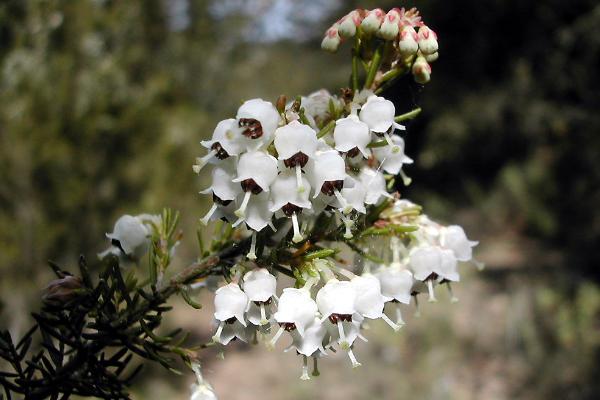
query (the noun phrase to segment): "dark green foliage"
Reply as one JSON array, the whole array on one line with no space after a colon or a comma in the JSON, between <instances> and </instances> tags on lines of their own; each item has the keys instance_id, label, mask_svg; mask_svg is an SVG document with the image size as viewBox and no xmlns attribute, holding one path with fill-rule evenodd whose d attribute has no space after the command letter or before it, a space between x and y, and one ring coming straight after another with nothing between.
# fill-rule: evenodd
<instances>
[{"instance_id":1,"label":"dark green foliage","mask_svg":"<svg viewBox=\"0 0 600 400\"><path fill-rule=\"evenodd\" d=\"M157 362L171 370L174 359L170 356L183 338L178 330L165 336L158 336L154 331L161 323L163 312L171 309L164 304L170 292L160 292L153 285L149 291L138 287L134 279L126 282L116 257L111 257L104 264L96 284L90 279L86 261L82 256L79 265L83 283L76 295L63 303L46 303L41 312L32 314L36 324L16 345L8 332L2 332L0 339L0 357L10 363L11 371L0 372L0 379L8 399L18 393L28 399L45 398L65 398L70 395L93 396L101 398L128 398L126 388L140 370L141 365L134 369L128 367L134 355ZM41 350L32 349L32 341L35 334L41 339ZM71 274L52 266L59 279ZM185 357L185 352L180 349L179 353Z\"/></svg>"}]
</instances>

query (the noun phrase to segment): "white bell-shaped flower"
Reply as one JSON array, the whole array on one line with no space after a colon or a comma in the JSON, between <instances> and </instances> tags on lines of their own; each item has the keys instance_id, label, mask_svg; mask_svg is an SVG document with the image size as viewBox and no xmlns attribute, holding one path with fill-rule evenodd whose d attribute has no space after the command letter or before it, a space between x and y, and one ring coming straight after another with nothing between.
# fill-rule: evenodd
<instances>
[{"instance_id":1,"label":"white bell-shaped flower","mask_svg":"<svg viewBox=\"0 0 600 400\"><path fill-rule=\"evenodd\" d=\"M429 301L433 302L437 301L433 290L433 282L442 272L441 266L442 262L442 249L436 246L422 245L412 249L410 253L410 265L414 273L414 278L420 281L426 281L429 293Z\"/></svg>"},{"instance_id":2,"label":"white bell-shaped flower","mask_svg":"<svg viewBox=\"0 0 600 400\"><path fill-rule=\"evenodd\" d=\"M314 318L313 322L308 325L305 330L303 335L300 335L297 330L292 331L291 334L293 341L290 347L297 351L299 353L306 356L312 356L314 353L319 351L324 354L326 353L323 344L324 339L327 332L325 325L321 322L319 318Z\"/></svg>"},{"instance_id":3,"label":"white bell-shaped flower","mask_svg":"<svg viewBox=\"0 0 600 400\"><path fill-rule=\"evenodd\" d=\"M298 215L305 209L310 209L312 205L309 199L310 189L310 185L304 176L300 176L300 186L306 189L302 191L296 190L297 184L297 180L295 176L288 172L282 172L275 180L271 187L271 204L270 211L275 212L281 209L285 215L292 219L294 234L292 240L299 243L303 238L300 232L298 220Z\"/></svg>"},{"instance_id":4,"label":"white bell-shaped flower","mask_svg":"<svg viewBox=\"0 0 600 400\"><path fill-rule=\"evenodd\" d=\"M405 304L410 304L411 294L414 279L412 274L410 271L400 264L392 264L382 268L375 273L381 284L381 291L386 301L396 301Z\"/></svg>"},{"instance_id":5,"label":"white bell-shaped flower","mask_svg":"<svg viewBox=\"0 0 600 400\"><path fill-rule=\"evenodd\" d=\"M303 336L307 327L313 322L317 314L318 310L317 303L310 297L310 293L307 289L285 288L278 302L278 308L274 315L275 321L280 324L280 328L271 341L269 345L273 346L281 336L285 330L290 332L297 328L299 334Z\"/></svg>"},{"instance_id":6,"label":"white bell-shaped flower","mask_svg":"<svg viewBox=\"0 0 600 400\"><path fill-rule=\"evenodd\" d=\"M337 326L339 337L339 342L343 349L348 349L350 344L347 340L342 321L351 322L354 314L357 312L355 303L356 301L356 292L350 281L339 281L336 279L330 279L318 292L316 298L317 305L322 316L322 321L329 319L332 324Z\"/></svg>"},{"instance_id":7,"label":"white bell-shaped flower","mask_svg":"<svg viewBox=\"0 0 600 400\"><path fill-rule=\"evenodd\" d=\"M236 211L236 215L241 218L245 215L248 202L252 194L258 194L262 192L269 192L269 188L277 176L278 172L277 167L277 160L267 153L260 151L251 151L241 155L237 167L237 176L232 182L240 182L245 194L239 209Z\"/></svg>"},{"instance_id":8,"label":"white bell-shaped flower","mask_svg":"<svg viewBox=\"0 0 600 400\"><path fill-rule=\"evenodd\" d=\"M356 296L355 289L349 281L340 281L336 279L331 279L317 292L316 300L318 307L323 319L326 319L332 315L351 316L357 311L355 306Z\"/></svg>"},{"instance_id":9,"label":"white bell-shaped flower","mask_svg":"<svg viewBox=\"0 0 600 400\"><path fill-rule=\"evenodd\" d=\"M394 135L390 137L393 144L373 149L373 153L377 159L381 161L381 168L386 172L393 175L401 174L403 180L405 185L409 185L411 183L411 179L406 175L402 169L402 166L406 164L411 164L414 162L410 157L406 156L404 151L405 147L404 141L399 135Z\"/></svg>"},{"instance_id":10,"label":"white bell-shaped flower","mask_svg":"<svg viewBox=\"0 0 600 400\"><path fill-rule=\"evenodd\" d=\"M213 197L213 204L209 212L200 221L205 225L212 219L214 214L218 209L220 207L229 206L242 192L239 184L232 182L235 174L232 165L234 163L224 163L214 167L211 172L212 178L211 185L206 189L200 192L202 194L212 193Z\"/></svg>"},{"instance_id":11,"label":"white bell-shaped flower","mask_svg":"<svg viewBox=\"0 0 600 400\"><path fill-rule=\"evenodd\" d=\"M252 234L250 250L247 257L252 260L256 259L255 249L256 243L256 232L260 231L270 224L273 214L270 210L269 203L270 205L268 193L262 192L258 194L251 196L251 199L247 201L244 217L240 217L231 225L235 228L244 221L249 229L254 231Z\"/></svg>"},{"instance_id":12,"label":"white bell-shaped flower","mask_svg":"<svg viewBox=\"0 0 600 400\"><path fill-rule=\"evenodd\" d=\"M264 268L260 268L249 272L244 275L243 282L243 290L248 296L251 303L250 308L258 309L258 315L249 311L247 316L249 321L256 325L264 325L268 323L268 307L276 294L276 278Z\"/></svg>"},{"instance_id":13,"label":"white bell-shaped flower","mask_svg":"<svg viewBox=\"0 0 600 400\"><path fill-rule=\"evenodd\" d=\"M385 98L374 95L370 95L361 109L359 116L361 120L367 124L372 132L378 135L383 136L394 152L397 152L396 146L392 140L391 137L395 129L405 130L404 126L396 123L394 119L395 117L395 108L393 103Z\"/></svg>"},{"instance_id":14,"label":"white bell-shaped flower","mask_svg":"<svg viewBox=\"0 0 600 400\"><path fill-rule=\"evenodd\" d=\"M419 49L424 55L435 54L438 50L438 45L437 36L435 32L425 25L424 25L419 28L418 37L418 43Z\"/></svg>"},{"instance_id":15,"label":"white bell-shaped flower","mask_svg":"<svg viewBox=\"0 0 600 400\"><path fill-rule=\"evenodd\" d=\"M348 153L348 157L353 157L359 154L359 152L366 158L370 157L370 152L367 146L370 142L371 138L369 127L366 123L361 121L356 115L353 114L347 117L337 120L333 135L335 143L335 149L341 152Z\"/></svg>"},{"instance_id":16,"label":"white bell-shaped flower","mask_svg":"<svg viewBox=\"0 0 600 400\"><path fill-rule=\"evenodd\" d=\"M274 144L277 151L279 160L288 160L295 156L297 153L301 153L308 157L312 157L317 149L318 143L315 131L309 126L303 124L296 120L291 122L288 124L279 128L275 132L275 137ZM303 162L302 165L303 167L306 162Z\"/></svg>"},{"instance_id":17,"label":"white bell-shaped flower","mask_svg":"<svg viewBox=\"0 0 600 400\"><path fill-rule=\"evenodd\" d=\"M220 338L226 323L233 324L236 320L245 327L247 325L244 316L245 312L248 310L249 302L248 296L241 290L238 284L234 283L231 283L218 289L215 293L214 306L215 304L215 311L214 316L216 320L220 321L218 328L212 339L216 342L220 342L222 338Z\"/></svg>"},{"instance_id":18,"label":"white bell-shaped flower","mask_svg":"<svg viewBox=\"0 0 600 400\"><path fill-rule=\"evenodd\" d=\"M112 241L110 242L128 257L136 260L142 257L148 249L149 245L149 237L151 233L148 227L144 224L143 220L139 216L123 215L117 220L111 233L107 233L106 237Z\"/></svg>"},{"instance_id":19,"label":"white bell-shaped flower","mask_svg":"<svg viewBox=\"0 0 600 400\"><path fill-rule=\"evenodd\" d=\"M248 149L257 149L264 145L268 145L271 141L274 133L279 124L280 116L277 110L273 104L267 101L260 99L253 99L245 101L239 109L236 116L237 122L243 136L247 138Z\"/></svg>"},{"instance_id":20,"label":"white bell-shaped flower","mask_svg":"<svg viewBox=\"0 0 600 400\"><path fill-rule=\"evenodd\" d=\"M237 283L230 283L219 288L215 293L215 300L214 298L215 309L214 318L220 321L226 321L234 318L238 320L242 325L246 326L246 323L244 319L244 314L247 310L249 301L248 296L242 291Z\"/></svg>"},{"instance_id":21,"label":"white bell-shaped flower","mask_svg":"<svg viewBox=\"0 0 600 400\"><path fill-rule=\"evenodd\" d=\"M232 181L235 177L235 170L233 167L233 163L223 163L214 167L211 172L211 183L208 188L200 192L202 194L212 193L216 198L217 196L219 202L228 202L234 200L242 191L239 184Z\"/></svg>"},{"instance_id":22,"label":"white bell-shaped flower","mask_svg":"<svg viewBox=\"0 0 600 400\"><path fill-rule=\"evenodd\" d=\"M345 202L343 203L336 199L334 205L342 212L346 214L352 210L355 210L362 214L366 214L365 201L367 194L365 186L358 180L349 176L345 179L343 188L340 192Z\"/></svg>"},{"instance_id":23,"label":"white bell-shaped flower","mask_svg":"<svg viewBox=\"0 0 600 400\"><path fill-rule=\"evenodd\" d=\"M303 191L307 189L302 184L302 169L306 164L310 158L314 157L318 144L316 133L312 128L297 121L293 121L288 124L276 130L274 144L278 154L278 159L284 162L285 166L289 168L295 168L298 191Z\"/></svg>"},{"instance_id":24,"label":"white bell-shaped flower","mask_svg":"<svg viewBox=\"0 0 600 400\"><path fill-rule=\"evenodd\" d=\"M388 266L384 266L375 274L380 281L382 294L387 302L397 303L395 304L396 316L396 325L400 327L404 324L400 308L398 303L408 304L410 303L414 281L412 273L403 265L399 262L393 262Z\"/></svg>"},{"instance_id":25,"label":"white bell-shaped flower","mask_svg":"<svg viewBox=\"0 0 600 400\"><path fill-rule=\"evenodd\" d=\"M479 242L468 240L463 228L457 225L450 225L440 230L440 242L441 246L454 252L457 260L465 262L472 260L472 248L476 246Z\"/></svg>"},{"instance_id":26,"label":"white bell-shaped flower","mask_svg":"<svg viewBox=\"0 0 600 400\"><path fill-rule=\"evenodd\" d=\"M395 109L394 104L390 101L382 97L371 95L368 98L366 103L362 107L359 114L360 120L366 123L371 131L378 133L382 133L386 132L394 125Z\"/></svg>"},{"instance_id":27,"label":"white bell-shaped flower","mask_svg":"<svg viewBox=\"0 0 600 400\"><path fill-rule=\"evenodd\" d=\"M242 154L238 162L237 169L237 177L232 181L237 182L242 182L249 179L253 180L260 189L260 191L269 191L269 187L278 175L277 166L277 160L273 157L265 152L261 151L249 151L249 152Z\"/></svg>"},{"instance_id":28,"label":"white bell-shaped flower","mask_svg":"<svg viewBox=\"0 0 600 400\"><path fill-rule=\"evenodd\" d=\"M356 276L350 281L356 292L356 300L355 305L357 312L365 318L374 319L382 318L392 328L397 331L400 327L388 318L384 313L384 307L387 300L382 294L382 289L379 278L369 273L366 273L361 276Z\"/></svg>"},{"instance_id":29,"label":"white bell-shaped flower","mask_svg":"<svg viewBox=\"0 0 600 400\"><path fill-rule=\"evenodd\" d=\"M382 173L374 170L367 167L363 167L360 172L358 178L361 183L365 188L366 191L365 204L371 205L379 202L382 197L393 198L387 191L385 179Z\"/></svg>"},{"instance_id":30,"label":"white bell-shaped flower","mask_svg":"<svg viewBox=\"0 0 600 400\"><path fill-rule=\"evenodd\" d=\"M377 32L380 28L386 13L380 8L371 10L367 10L365 18L361 21L361 27L364 32L371 34Z\"/></svg>"},{"instance_id":31,"label":"white bell-shaped flower","mask_svg":"<svg viewBox=\"0 0 600 400\"><path fill-rule=\"evenodd\" d=\"M194 167L194 171L198 173L206 163L218 160L224 160L231 156L237 156L243 151L243 139L236 128L236 119L226 119L218 123L213 133L211 140L203 141L201 143L205 148L209 149L209 153L203 157L197 158Z\"/></svg>"},{"instance_id":32,"label":"white bell-shaped flower","mask_svg":"<svg viewBox=\"0 0 600 400\"><path fill-rule=\"evenodd\" d=\"M439 275L441 272L441 250L438 246L421 245L412 249L410 253L410 265L414 273L415 280L426 281L433 273Z\"/></svg>"},{"instance_id":33,"label":"white bell-shaped flower","mask_svg":"<svg viewBox=\"0 0 600 400\"><path fill-rule=\"evenodd\" d=\"M346 203L341 195L340 191L343 187L344 181L347 175L346 168L344 160L337 151L326 151L321 153L317 153L314 160L307 167L307 174L312 184L314 190L314 194L313 198L315 198L321 193L327 196L335 196L341 204L345 207Z\"/></svg>"},{"instance_id":34,"label":"white bell-shaped flower","mask_svg":"<svg viewBox=\"0 0 600 400\"><path fill-rule=\"evenodd\" d=\"M395 39L399 32L400 13L398 9L394 8L386 14L379 30L379 35L383 38L387 40L391 40Z\"/></svg>"},{"instance_id":35,"label":"white bell-shaped flower","mask_svg":"<svg viewBox=\"0 0 600 400\"><path fill-rule=\"evenodd\" d=\"M261 302L263 303L269 301L276 293L276 284L277 286L276 278L264 268L259 268L246 273L243 278L243 290L249 296L249 301L256 302Z\"/></svg>"},{"instance_id":36,"label":"white bell-shaped flower","mask_svg":"<svg viewBox=\"0 0 600 400\"><path fill-rule=\"evenodd\" d=\"M418 41L418 35L413 26L407 25L402 28L399 39L398 46L400 53L405 57L410 56L416 54L419 48Z\"/></svg>"},{"instance_id":37,"label":"white bell-shaped flower","mask_svg":"<svg viewBox=\"0 0 600 400\"><path fill-rule=\"evenodd\" d=\"M441 284L445 284L447 288L450 295L450 299L452 303L458 302L458 298L454 295L451 284L453 282L457 282L460 280L460 276L458 272L458 262L453 251L448 249L443 249L441 252L442 261L441 268L441 272L437 280Z\"/></svg>"},{"instance_id":38,"label":"white bell-shaped flower","mask_svg":"<svg viewBox=\"0 0 600 400\"><path fill-rule=\"evenodd\" d=\"M441 253L441 262L440 271L439 275L442 281L448 281L457 282L460 280L460 276L458 272L458 262L456 257L453 251L448 249L442 249L440 255Z\"/></svg>"}]
</instances>

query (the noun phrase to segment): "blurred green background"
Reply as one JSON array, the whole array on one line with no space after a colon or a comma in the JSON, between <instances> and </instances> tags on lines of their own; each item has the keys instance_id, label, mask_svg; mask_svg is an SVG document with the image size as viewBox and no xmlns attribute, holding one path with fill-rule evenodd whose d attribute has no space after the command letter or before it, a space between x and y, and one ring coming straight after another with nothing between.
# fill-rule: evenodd
<instances>
[{"instance_id":1,"label":"blurred green background","mask_svg":"<svg viewBox=\"0 0 600 400\"><path fill-rule=\"evenodd\" d=\"M240 101L258 96L273 101L282 93L291 97L324 87L333 91L346 84L349 73L348 46L333 56L320 50L321 33L334 21L354 7L419 6L426 22L440 35L440 58L433 66L432 82L423 88L406 79L387 93L401 113L421 105L424 113L407 127L407 153L417 161L406 170L415 182L401 194L424 205L431 218L463 224L471 238L482 241L476 256L488 265L483 273L465 264L457 305L450 305L445 297L435 306L426 305L420 320L408 315L408 325L396 336L380 324L372 324L368 342L355 350L364 367L353 371L342 354L322 360L322 376L308 383L299 381L300 361L295 355L240 345L233 346L221 361L208 351L203 364L221 399L600 399L600 5L596 0L548 1L493 0L452 2L437 0L415 2L315 0L144 0L5 0L0 3L0 326L19 336L31 322L28 313L40 306L39 293L48 281L47 258L72 267L79 253L92 257L108 245L103 236L121 213L159 212L163 205L181 210L185 237L175 269L196 257L194 231L209 203L197 193L206 183L190 171L195 156L204 153L198 142L210 135L217 121L233 116ZM147 368L132 393L138 399L185 399L191 376L179 377L158 368ZM210 337L210 295L202 296L207 307L198 313L181 304L169 322L194 331L194 340L205 341Z\"/></svg>"}]
</instances>

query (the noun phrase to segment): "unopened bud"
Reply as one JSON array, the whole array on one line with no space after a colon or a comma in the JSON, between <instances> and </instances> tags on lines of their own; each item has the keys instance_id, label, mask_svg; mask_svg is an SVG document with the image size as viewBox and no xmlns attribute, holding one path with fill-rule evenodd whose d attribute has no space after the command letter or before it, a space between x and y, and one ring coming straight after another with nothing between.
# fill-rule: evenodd
<instances>
[{"instance_id":1,"label":"unopened bud","mask_svg":"<svg viewBox=\"0 0 600 400\"><path fill-rule=\"evenodd\" d=\"M44 290L42 297L42 300L46 303L54 304L56 305L63 304L71 300L77 296L77 291L82 288L82 279L79 277L71 275L67 275L62 278L56 279L50 282Z\"/></svg>"},{"instance_id":2,"label":"unopened bud","mask_svg":"<svg viewBox=\"0 0 600 400\"><path fill-rule=\"evenodd\" d=\"M434 53L426 55L424 55L425 58L428 63L431 63L437 60L439 56L439 53L437 52Z\"/></svg>"},{"instance_id":3,"label":"unopened bud","mask_svg":"<svg viewBox=\"0 0 600 400\"><path fill-rule=\"evenodd\" d=\"M412 67L412 73L416 82L422 84L429 82L431 73L431 67L423 56L419 56L415 61Z\"/></svg>"},{"instance_id":4,"label":"unopened bud","mask_svg":"<svg viewBox=\"0 0 600 400\"><path fill-rule=\"evenodd\" d=\"M339 25L335 24L327 30L325 36L322 41L321 48L327 51L333 52L337 51L338 48L341 42L341 38L338 31Z\"/></svg>"},{"instance_id":5,"label":"unopened bud","mask_svg":"<svg viewBox=\"0 0 600 400\"><path fill-rule=\"evenodd\" d=\"M424 55L432 54L438 51L438 45L437 36L435 32L425 25L419 28L418 37L418 42L419 48Z\"/></svg>"},{"instance_id":6,"label":"unopened bud","mask_svg":"<svg viewBox=\"0 0 600 400\"><path fill-rule=\"evenodd\" d=\"M287 97L283 94L279 96L276 102L276 107L278 111L280 114L284 112L285 112L285 108L287 103Z\"/></svg>"},{"instance_id":7,"label":"unopened bud","mask_svg":"<svg viewBox=\"0 0 600 400\"><path fill-rule=\"evenodd\" d=\"M382 9L378 8L373 10L367 10L366 15L362 22L361 21L361 26L364 32L372 34L378 31L382 24L385 16L385 12Z\"/></svg>"},{"instance_id":8,"label":"unopened bud","mask_svg":"<svg viewBox=\"0 0 600 400\"><path fill-rule=\"evenodd\" d=\"M398 9L394 8L386 14L382 23L379 31L379 35L383 38L387 40L391 40L395 39L399 32L400 13Z\"/></svg>"},{"instance_id":9,"label":"unopened bud","mask_svg":"<svg viewBox=\"0 0 600 400\"><path fill-rule=\"evenodd\" d=\"M408 56L416 54L418 50L419 46L417 41L418 37L416 30L411 26L404 26L400 33L399 45L399 49L400 53L404 56Z\"/></svg>"},{"instance_id":10,"label":"unopened bud","mask_svg":"<svg viewBox=\"0 0 600 400\"><path fill-rule=\"evenodd\" d=\"M356 33L356 28L362 23L362 18L358 10L353 10L345 16L339 21L339 27L338 32L341 37L353 37Z\"/></svg>"}]
</instances>

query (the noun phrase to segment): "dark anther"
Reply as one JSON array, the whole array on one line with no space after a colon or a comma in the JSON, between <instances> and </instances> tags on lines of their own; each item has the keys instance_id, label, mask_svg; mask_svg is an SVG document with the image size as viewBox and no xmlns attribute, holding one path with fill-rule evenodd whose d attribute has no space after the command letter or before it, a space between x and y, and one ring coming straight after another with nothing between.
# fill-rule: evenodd
<instances>
[{"instance_id":1,"label":"dark anther","mask_svg":"<svg viewBox=\"0 0 600 400\"><path fill-rule=\"evenodd\" d=\"M302 212L302 208L290 203L286 203L282 208L283 213L288 217L291 217L294 213L299 214Z\"/></svg>"},{"instance_id":2,"label":"dark anther","mask_svg":"<svg viewBox=\"0 0 600 400\"><path fill-rule=\"evenodd\" d=\"M359 155L360 154L360 150L357 148L359 147L355 147L351 149L347 152L347 155L349 158L353 158Z\"/></svg>"},{"instance_id":3,"label":"dark anther","mask_svg":"<svg viewBox=\"0 0 600 400\"><path fill-rule=\"evenodd\" d=\"M332 324L336 324L340 321L352 322L352 315L350 314L331 314L329 317L329 319Z\"/></svg>"},{"instance_id":4,"label":"dark anther","mask_svg":"<svg viewBox=\"0 0 600 400\"><path fill-rule=\"evenodd\" d=\"M226 320L225 319L226 324L231 324L235 323L236 319L235 317L232 317L230 318Z\"/></svg>"},{"instance_id":5,"label":"dark anther","mask_svg":"<svg viewBox=\"0 0 600 400\"><path fill-rule=\"evenodd\" d=\"M437 273L431 273L425 280L425 281L430 280L437 280L438 276L439 277Z\"/></svg>"},{"instance_id":6,"label":"dark anther","mask_svg":"<svg viewBox=\"0 0 600 400\"><path fill-rule=\"evenodd\" d=\"M333 181L325 181L322 186L321 188L321 192L326 195L330 196L334 195L335 190L341 191L340 190L342 189L343 185L343 180L337 180Z\"/></svg>"},{"instance_id":7,"label":"dark anther","mask_svg":"<svg viewBox=\"0 0 600 400\"><path fill-rule=\"evenodd\" d=\"M115 239L111 239L111 244L119 249L123 254L128 255L124 249L123 248L119 240Z\"/></svg>"},{"instance_id":8,"label":"dark anther","mask_svg":"<svg viewBox=\"0 0 600 400\"><path fill-rule=\"evenodd\" d=\"M218 204L225 206L229 205L232 201L233 200L223 200L221 199L213 193L213 201Z\"/></svg>"},{"instance_id":9,"label":"dark anther","mask_svg":"<svg viewBox=\"0 0 600 400\"><path fill-rule=\"evenodd\" d=\"M229 155L223 148L219 142L215 142L211 147L211 151L212 150L216 151L216 156L217 158L222 160L227 158L230 156Z\"/></svg>"},{"instance_id":10,"label":"dark anther","mask_svg":"<svg viewBox=\"0 0 600 400\"><path fill-rule=\"evenodd\" d=\"M345 103L349 103L353 100L354 96L354 93L352 89L350 88L343 88L339 91L341 91L341 95L342 99Z\"/></svg>"},{"instance_id":11,"label":"dark anther","mask_svg":"<svg viewBox=\"0 0 600 400\"><path fill-rule=\"evenodd\" d=\"M374 132L376 136L380 137L384 137L384 134L387 133L391 135L392 131L394 128L393 124L387 131L388 132Z\"/></svg>"},{"instance_id":12,"label":"dark anther","mask_svg":"<svg viewBox=\"0 0 600 400\"><path fill-rule=\"evenodd\" d=\"M301 152L298 152L291 157L285 160L284 161L284 165L289 168L296 167L296 165L301 165L299 166L304 167L308 161L309 157L305 154Z\"/></svg>"},{"instance_id":13,"label":"dark anther","mask_svg":"<svg viewBox=\"0 0 600 400\"><path fill-rule=\"evenodd\" d=\"M246 192L251 191L253 195L254 194L256 195L262 192L263 189L252 179L250 179L252 178L241 181L241 186L244 192Z\"/></svg>"},{"instance_id":14,"label":"dark anther","mask_svg":"<svg viewBox=\"0 0 600 400\"><path fill-rule=\"evenodd\" d=\"M242 132L243 135L251 139L255 139L259 138L263 135L263 131L261 123L255 119L251 119L241 118L238 123L239 127L246 128Z\"/></svg>"},{"instance_id":15,"label":"dark anther","mask_svg":"<svg viewBox=\"0 0 600 400\"><path fill-rule=\"evenodd\" d=\"M296 327L295 323L280 323L279 325L283 327L284 327L285 330L289 332L294 330Z\"/></svg>"},{"instance_id":16,"label":"dark anther","mask_svg":"<svg viewBox=\"0 0 600 400\"><path fill-rule=\"evenodd\" d=\"M259 306L262 304L266 305L270 305L272 302L272 298L267 299L269 300L263 301L254 301L254 305L255 303L258 307Z\"/></svg>"}]
</instances>

